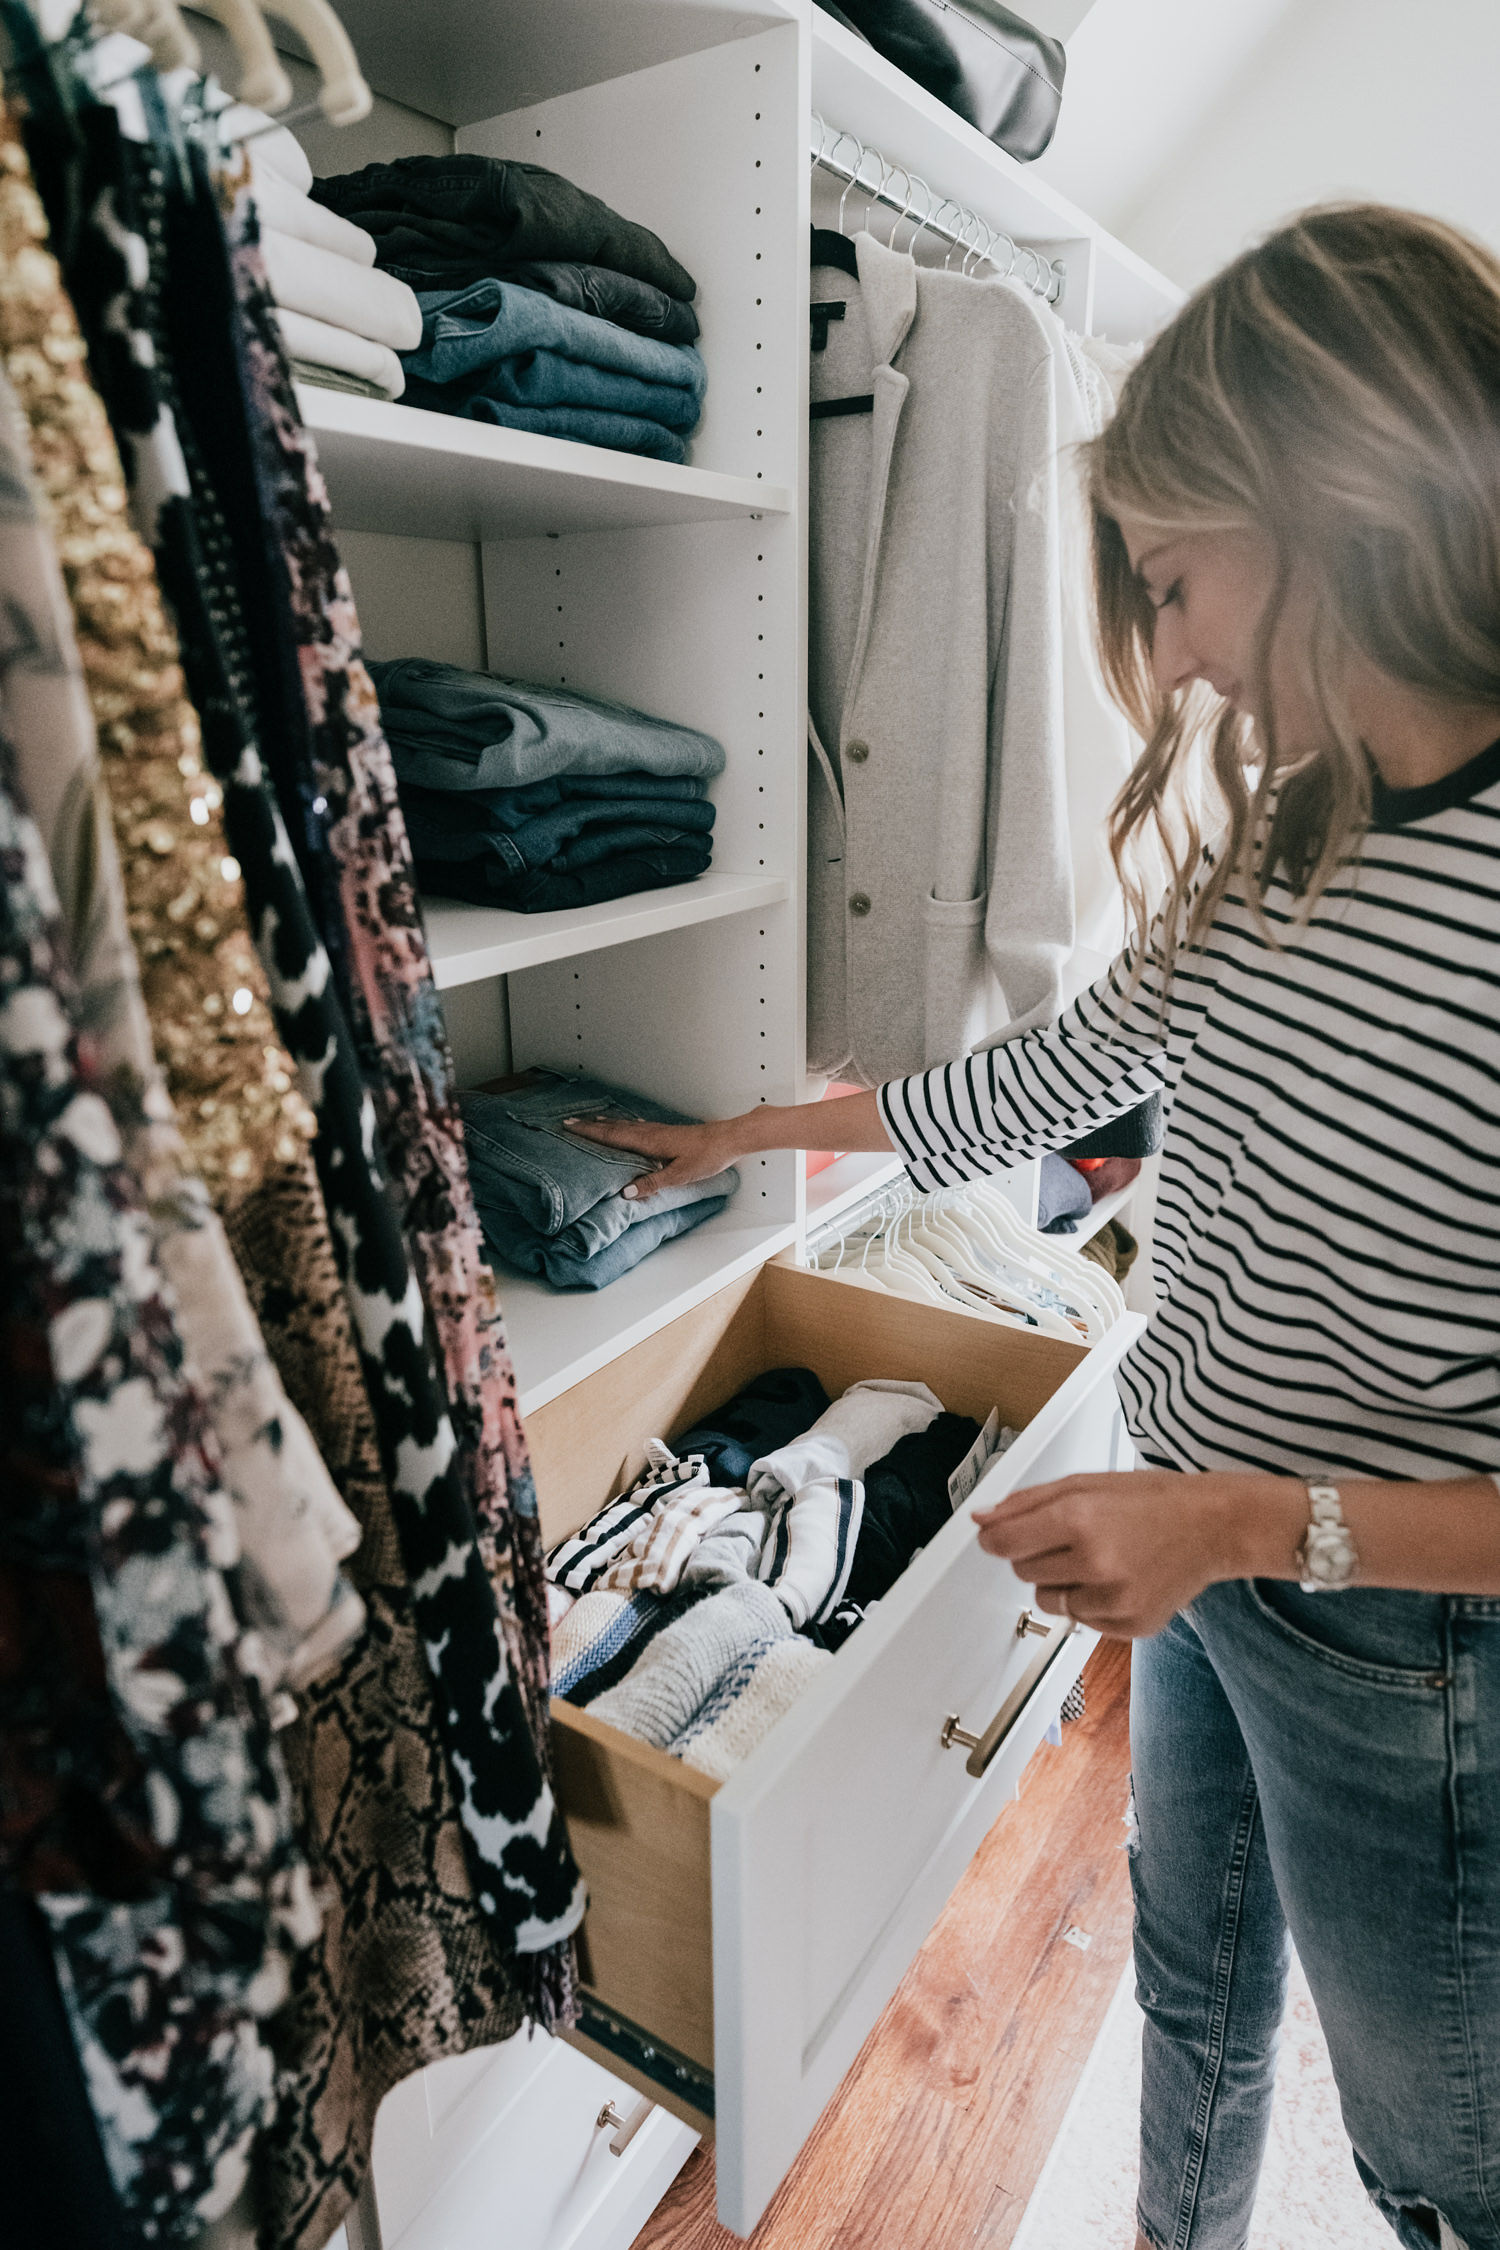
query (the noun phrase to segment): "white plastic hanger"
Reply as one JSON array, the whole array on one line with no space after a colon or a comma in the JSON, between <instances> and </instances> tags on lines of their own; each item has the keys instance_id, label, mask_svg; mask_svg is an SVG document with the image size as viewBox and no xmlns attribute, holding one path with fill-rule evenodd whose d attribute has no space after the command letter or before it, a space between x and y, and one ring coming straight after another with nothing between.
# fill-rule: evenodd
<instances>
[{"instance_id":1,"label":"white plastic hanger","mask_svg":"<svg viewBox=\"0 0 1500 2250\"><path fill-rule=\"evenodd\" d=\"M91 13L102 29L136 38L146 46L156 70L163 73L179 69L200 70L201 58L197 41L187 27L174 0L93 0Z\"/></svg>"},{"instance_id":2,"label":"white plastic hanger","mask_svg":"<svg viewBox=\"0 0 1500 2250\"><path fill-rule=\"evenodd\" d=\"M996 1301L1024 1316L1025 1322L1061 1339L1077 1341L1077 1325L1039 1300L1034 1290L1025 1287L1018 1270L1000 1271L994 1258L985 1259L973 1234L967 1233L959 1217L940 1195L933 1195L913 1210L907 1223L912 1244L923 1244L942 1259L981 1303ZM1048 1285L1038 1277L1040 1288Z\"/></svg>"},{"instance_id":3,"label":"white plastic hanger","mask_svg":"<svg viewBox=\"0 0 1500 2250\"><path fill-rule=\"evenodd\" d=\"M319 72L318 106L330 122L338 126L357 122L369 114L374 100L347 33L328 0L269 0L269 12L291 26L305 43ZM240 65L239 101L274 116L286 110L294 97L291 81L274 47L263 9L253 0L195 0L228 31Z\"/></svg>"},{"instance_id":4,"label":"white plastic hanger","mask_svg":"<svg viewBox=\"0 0 1500 2250\"><path fill-rule=\"evenodd\" d=\"M963 1200L976 1210L1000 1239L1005 1257L1021 1261L1029 1272L1084 1308L1091 1308L1090 1337L1105 1332L1126 1310L1122 1291L1105 1269L1064 1245L1063 1240L1026 1228L1002 1191L990 1181L976 1181L962 1191Z\"/></svg>"}]
</instances>

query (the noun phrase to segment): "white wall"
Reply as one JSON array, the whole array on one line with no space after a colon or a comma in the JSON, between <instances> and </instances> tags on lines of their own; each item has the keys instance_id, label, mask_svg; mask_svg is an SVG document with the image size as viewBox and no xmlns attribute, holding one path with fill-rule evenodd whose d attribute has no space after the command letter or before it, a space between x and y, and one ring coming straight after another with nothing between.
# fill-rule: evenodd
<instances>
[{"instance_id":1,"label":"white wall","mask_svg":"<svg viewBox=\"0 0 1500 2250\"><path fill-rule=\"evenodd\" d=\"M1312 202L1339 197L1371 198L1421 208L1448 218L1500 247L1500 166L1495 156L1500 108L1500 0L1292 0L1099 0L1070 47L1069 85L1057 142L1042 164L1148 259L1190 287L1288 214ZM1165 51L1179 34L1188 42L1178 56Z\"/></svg>"}]
</instances>

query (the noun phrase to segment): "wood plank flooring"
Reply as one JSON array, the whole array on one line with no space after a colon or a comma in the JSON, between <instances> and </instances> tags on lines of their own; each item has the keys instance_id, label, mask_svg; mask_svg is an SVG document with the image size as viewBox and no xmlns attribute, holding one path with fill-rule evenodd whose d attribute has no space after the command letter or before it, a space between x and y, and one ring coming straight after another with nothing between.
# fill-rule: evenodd
<instances>
[{"instance_id":1,"label":"wood plank flooring","mask_svg":"<svg viewBox=\"0 0 1500 2250\"><path fill-rule=\"evenodd\" d=\"M1018 1799L1002 1814L870 2038L849 2077L752 2238L753 2250L1008 2250L1128 1956L1131 1911L1122 1819L1128 1768L1129 1648L1103 1643L1087 1666L1087 1716L1034 1758ZM738 2240L715 2221L712 2152L696 2152L635 2243L634 2250L736 2250Z\"/></svg>"}]
</instances>

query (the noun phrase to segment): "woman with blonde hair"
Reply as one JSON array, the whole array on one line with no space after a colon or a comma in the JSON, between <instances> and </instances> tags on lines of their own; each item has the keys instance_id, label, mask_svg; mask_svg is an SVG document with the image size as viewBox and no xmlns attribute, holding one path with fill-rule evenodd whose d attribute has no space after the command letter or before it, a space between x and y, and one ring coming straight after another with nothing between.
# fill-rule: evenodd
<instances>
[{"instance_id":1,"label":"woman with blonde hair","mask_svg":"<svg viewBox=\"0 0 1500 2250\"><path fill-rule=\"evenodd\" d=\"M1154 1249L1160 1304L1120 1372L1139 1468L1029 1489L983 1517L982 1544L1037 1586L1041 1605L1136 1643L1132 1699L1136 1987L1145 2016L1139 2241L1151 2250L1237 2250L1246 2242L1267 2126L1290 1931L1314 1992L1361 2178L1402 2244L1500 2247L1500 882L1500 262L1441 222L1375 206L1312 211L1230 265L1147 350L1090 459L1100 640L1108 676L1146 744L1112 817L1117 855L1151 837L1169 869L1164 899L1110 972L1055 1024L863 1096L694 1127L598 1130L668 1164L637 1183L642 1196L775 1146L895 1147L922 1185L955 1183L1065 1144L1161 1089L1169 1106Z\"/></svg>"}]
</instances>

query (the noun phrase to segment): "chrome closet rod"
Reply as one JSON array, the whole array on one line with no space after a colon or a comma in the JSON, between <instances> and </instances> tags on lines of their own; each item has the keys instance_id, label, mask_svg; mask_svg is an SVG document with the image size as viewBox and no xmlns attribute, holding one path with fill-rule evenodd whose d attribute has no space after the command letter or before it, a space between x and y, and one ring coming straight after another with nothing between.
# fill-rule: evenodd
<instances>
[{"instance_id":1,"label":"chrome closet rod","mask_svg":"<svg viewBox=\"0 0 1500 2250\"><path fill-rule=\"evenodd\" d=\"M1059 301L1067 281L1064 261L1047 259L1037 250L1019 243L952 199L938 197L925 181L902 166L892 164L853 133L830 126L816 111L812 117L813 144L810 153L812 164L845 184L845 197L853 189L908 221L915 233L926 233L964 253L964 270L981 263L992 263L1007 277L1014 276L1050 304ZM904 194L896 193L896 182L903 183ZM916 200L919 190L923 200L919 209Z\"/></svg>"}]
</instances>

